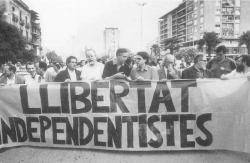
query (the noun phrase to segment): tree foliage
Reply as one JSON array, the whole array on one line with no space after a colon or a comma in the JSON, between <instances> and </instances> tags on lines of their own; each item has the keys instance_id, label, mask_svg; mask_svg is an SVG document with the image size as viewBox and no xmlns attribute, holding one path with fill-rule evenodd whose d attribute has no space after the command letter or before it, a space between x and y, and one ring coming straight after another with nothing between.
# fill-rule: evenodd
<instances>
[{"instance_id":1,"label":"tree foliage","mask_svg":"<svg viewBox=\"0 0 250 163\"><path fill-rule=\"evenodd\" d=\"M244 44L246 45L248 52L249 55L250 53L250 31L246 31L248 32L244 32L240 37L239 40L239 44L240 46Z\"/></svg>"},{"instance_id":2,"label":"tree foliage","mask_svg":"<svg viewBox=\"0 0 250 163\"><path fill-rule=\"evenodd\" d=\"M218 37L218 34L214 32L205 32L202 39L200 41L199 39L198 45L198 49L201 49L199 50L203 49L204 45L206 45L206 51L210 57L215 48L221 41Z\"/></svg>"},{"instance_id":3,"label":"tree foliage","mask_svg":"<svg viewBox=\"0 0 250 163\"><path fill-rule=\"evenodd\" d=\"M25 62L33 60L35 56L33 50L28 50L27 48L28 44L27 43L21 34L16 27L5 22L1 20L0 21L0 62L3 63L8 61L12 61L14 63L17 61ZM1 18L1 14L0 16Z\"/></svg>"},{"instance_id":4,"label":"tree foliage","mask_svg":"<svg viewBox=\"0 0 250 163\"><path fill-rule=\"evenodd\" d=\"M56 63L54 62L58 63L62 63L63 62L62 57L57 55L55 51L48 51L50 52L46 53L46 57L47 57L50 63Z\"/></svg>"},{"instance_id":5,"label":"tree foliage","mask_svg":"<svg viewBox=\"0 0 250 163\"><path fill-rule=\"evenodd\" d=\"M164 50L168 50L169 49L171 54L172 54L179 49L179 42L177 38L168 38L170 39L166 39L164 42L164 48L165 46Z\"/></svg>"}]
</instances>

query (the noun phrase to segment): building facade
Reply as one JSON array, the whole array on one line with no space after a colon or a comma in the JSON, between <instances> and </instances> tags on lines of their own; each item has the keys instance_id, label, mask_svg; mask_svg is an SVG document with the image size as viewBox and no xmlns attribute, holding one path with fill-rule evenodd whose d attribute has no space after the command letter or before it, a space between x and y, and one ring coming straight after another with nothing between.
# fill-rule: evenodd
<instances>
[{"instance_id":1,"label":"building facade","mask_svg":"<svg viewBox=\"0 0 250 163\"><path fill-rule=\"evenodd\" d=\"M21 0L1 0L0 3L0 10L2 14L2 19L8 23L13 25L17 28L28 43L28 49L32 49L35 51L36 55L40 55L41 49L41 31L40 24L36 22L39 20L38 13L32 10L30 10L28 6Z\"/></svg>"},{"instance_id":2,"label":"building facade","mask_svg":"<svg viewBox=\"0 0 250 163\"><path fill-rule=\"evenodd\" d=\"M221 39L223 44L226 45L230 54L235 53L245 53L246 49L238 47L238 39L240 35L250 29L250 23L247 18L247 17L250 12L250 0L183 0L183 2L177 7L171 11L161 17L159 21L160 41L162 46L164 46L164 41L169 38L177 38L179 43L181 47L195 47L198 41L198 40L202 38L205 32L216 32Z\"/></svg>"},{"instance_id":3,"label":"building facade","mask_svg":"<svg viewBox=\"0 0 250 163\"><path fill-rule=\"evenodd\" d=\"M120 32L118 28L105 28L104 33L104 42L105 54L109 56L111 58L115 57L116 55L116 51L119 47L119 42Z\"/></svg>"}]
</instances>

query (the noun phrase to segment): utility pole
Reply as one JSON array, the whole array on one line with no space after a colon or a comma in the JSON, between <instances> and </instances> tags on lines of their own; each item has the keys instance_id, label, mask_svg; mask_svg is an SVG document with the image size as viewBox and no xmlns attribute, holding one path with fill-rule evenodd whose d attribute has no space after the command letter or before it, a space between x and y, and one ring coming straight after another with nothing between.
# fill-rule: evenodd
<instances>
[{"instance_id":1,"label":"utility pole","mask_svg":"<svg viewBox=\"0 0 250 163\"><path fill-rule=\"evenodd\" d=\"M139 12L141 13L140 18L141 16L140 21L141 26L140 33L140 38L141 50L143 46L143 7L148 3L142 2L141 3L137 3L137 4L140 8L141 11Z\"/></svg>"}]
</instances>

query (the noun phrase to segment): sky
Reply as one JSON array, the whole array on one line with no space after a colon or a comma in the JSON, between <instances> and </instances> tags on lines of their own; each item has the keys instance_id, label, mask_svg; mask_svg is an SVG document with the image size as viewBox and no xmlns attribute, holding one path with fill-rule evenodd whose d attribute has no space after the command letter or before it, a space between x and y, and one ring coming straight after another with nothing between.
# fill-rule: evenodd
<instances>
[{"instance_id":1,"label":"sky","mask_svg":"<svg viewBox=\"0 0 250 163\"><path fill-rule=\"evenodd\" d=\"M153 42L158 36L158 22L159 18L177 6L183 0L23 0L31 9L37 11L39 14L42 32L42 45L44 49L54 50L59 55L65 57L70 55L74 55L80 57L85 47L95 49L99 55L104 53L104 45L103 32L106 27L115 27L120 29L120 47L128 48L134 52L142 50L146 50L146 46ZM143 45L141 48L140 30L141 32L141 11L138 3L143 2L147 3L143 8Z\"/></svg>"}]
</instances>

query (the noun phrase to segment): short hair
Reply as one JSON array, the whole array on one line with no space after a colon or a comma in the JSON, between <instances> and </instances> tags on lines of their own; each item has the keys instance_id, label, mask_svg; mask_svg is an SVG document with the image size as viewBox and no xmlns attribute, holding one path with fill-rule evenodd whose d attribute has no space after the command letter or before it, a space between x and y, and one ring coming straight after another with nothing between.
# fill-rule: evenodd
<instances>
[{"instance_id":1,"label":"short hair","mask_svg":"<svg viewBox=\"0 0 250 163\"><path fill-rule=\"evenodd\" d=\"M250 67L250 56L248 55L242 55L242 63L246 63L247 67Z\"/></svg>"},{"instance_id":2,"label":"short hair","mask_svg":"<svg viewBox=\"0 0 250 163\"><path fill-rule=\"evenodd\" d=\"M10 64L8 64L9 68L9 71L13 71L11 72L16 73L16 67L14 65Z\"/></svg>"},{"instance_id":3,"label":"short hair","mask_svg":"<svg viewBox=\"0 0 250 163\"><path fill-rule=\"evenodd\" d=\"M45 72L47 69L47 64L45 62L41 61L39 61L39 68L43 69Z\"/></svg>"},{"instance_id":4,"label":"short hair","mask_svg":"<svg viewBox=\"0 0 250 163\"><path fill-rule=\"evenodd\" d=\"M69 56L66 60L66 64L70 63L71 61L71 59L75 59L77 62L77 58L74 56Z\"/></svg>"},{"instance_id":5,"label":"short hair","mask_svg":"<svg viewBox=\"0 0 250 163\"><path fill-rule=\"evenodd\" d=\"M141 56L145 61L146 59L146 64L148 64L149 60L149 54L147 52L143 51L139 52L135 55L137 55Z\"/></svg>"},{"instance_id":6,"label":"short hair","mask_svg":"<svg viewBox=\"0 0 250 163\"><path fill-rule=\"evenodd\" d=\"M123 53L128 53L130 51L128 49L124 48L119 48L118 50L117 48L116 55L117 56L119 56Z\"/></svg>"},{"instance_id":7,"label":"short hair","mask_svg":"<svg viewBox=\"0 0 250 163\"><path fill-rule=\"evenodd\" d=\"M225 45L220 45L222 46L218 46L216 49L216 53L223 52L223 54L226 54L227 49Z\"/></svg>"}]
</instances>

